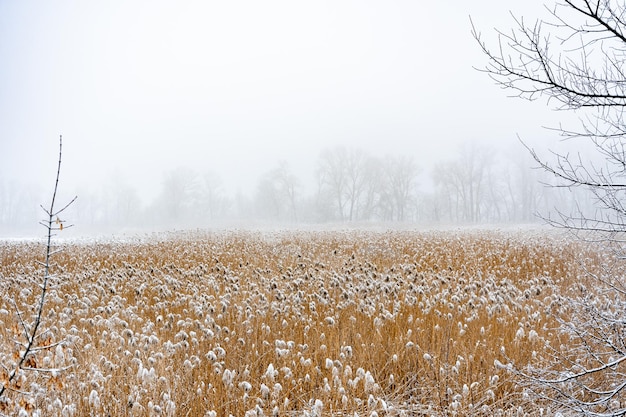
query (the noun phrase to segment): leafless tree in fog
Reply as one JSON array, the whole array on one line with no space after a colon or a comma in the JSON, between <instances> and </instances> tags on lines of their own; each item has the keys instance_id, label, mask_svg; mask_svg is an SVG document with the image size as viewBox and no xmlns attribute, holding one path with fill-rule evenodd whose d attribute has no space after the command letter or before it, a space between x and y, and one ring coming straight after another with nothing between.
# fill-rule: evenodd
<instances>
[{"instance_id":1,"label":"leafless tree in fog","mask_svg":"<svg viewBox=\"0 0 626 417\"><path fill-rule=\"evenodd\" d=\"M218 174L212 171L206 171L199 177L198 194L197 198L201 217L209 221L212 221L222 216L224 211L228 205L228 201L222 193L222 180Z\"/></svg>"},{"instance_id":2,"label":"leafless tree in fog","mask_svg":"<svg viewBox=\"0 0 626 417\"><path fill-rule=\"evenodd\" d=\"M530 100L544 98L560 110L573 110L580 114L581 125L573 129L562 127L556 129L564 138L584 140L583 146L591 145L595 155L582 151L576 154L554 152L552 159L543 157L530 148L530 153L540 167L554 178L553 186L585 191L595 202L593 211L583 208L584 202L572 212L558 211L556 215L546 217L551 224L575 232L578 236L598 238L613 249L618 263L608 266L604 274L594 277L594 291L581 290L581 295L568 297L568 307L559 316L561 328L569 338L566 348L550 347L544 353L544 358L558 358L554 361L545 360L544 366L515 369L532 393L551 402L555 409L571 411L579 415L614 416L626 414L626 310L626 286L622 264L624 235L626 231L626 165L624 112L626 105L626 2L613 0L564 0L546 8L546 18L528 24L525 19L513 16L514 28L510 31L496 31L499 40L490 44L473 26L473 35L489 61L484 70L502 87L519 97Z\"/></svg>"},{"instance_id":3,"label":"leafless tree in fog","mask_svg":"<svg viewBox=\"0 0 626 417\"><path fill-rule=\"evenodd\" d=\"M338 220L344 220L345 192L347 181L341 155L345 152L345 148L338 148L334 150L324 150L321 154L318 160L317 176L318 178L318 199L320 207L319 212L325 212L325 216L330 215L338 216ZM334 210L330 208L334 206Z\"/></svg>"},{"instance_id":4,"label":"leafless tree in fog","mask_svg":"<svg viewBox=\"0 0 626 417\"><path fill-rule=\"evenodd\" d=\"M469 143L461 146L459 156L455 159L438 163L434 168L433 177L435 184L440 190L446 201L447 210L452 220L456 221L473 223L485 220L482 216L487 178L487 171L492 161L492 154L489 150L474 143Z\"/></svg>"},{"instance_id":5,"label":"leafless tree in fog","mask_svg":"<svg viewBox=\"0 0 626 417\"><path fill-rule=\"evenodd\" d=\"M340 220L352 221L358 219L361 200L365 189L368 169L368 156L362 149L338 147L323 151L318 162L318 177L321 192L327 195L334 208L335 216Z\"/></svg>"},{"instance_id":6,"label":"leafless tree in fog","mask_svg":"<svg viewBox=\"0 0 626 417\"><path fill-rule=\"evenodd\" d=\"M108 186L105 192L105 199L103 205L107 211L107 223L113 225L127 225L136 223L141 203L136 189L127 183L120 175L112 177L111 182Z\"/></svg>"},{"instance_id":7,"label":"leafless tree in fog","mask_svg":"<svg viewBox=\"0 0 626 417\"><path fill-rule=\"evenodd\" d=\"M527 169L533 164L531 154L513 150L506 160L506 169L503 170L503 176L505 179L505 189L504 193L507 203L506 210L509 218L524 222L529 222L540 209L541 204L546 202L547 198L545 194L546 188L541 186L542 171Z\"/></svg>"},{"instance_id":8,"label":"leafless tree in fog","mask_svg":"<svg viewBox=\"0 0 626 417\"><path fill-rule=\"evenodd\" d=\"M0 172L0 226L5 230L18 230L22 228L29 228L29 226L37 217L37 213L36 208L41 194L35 186L22 184L15 180L7 180Z\"/></svg>"},{"instance_id":9,"label":"leafless tree in fog","mask_svg":"<svg viewBox=\"0 0 626 417\"><path fill-rule=\"evenodd\" d=\"M297 191L299 186L299 182L297 178L290 170L287 162L283 161L275 168L267 172L261 177L257 186L256 206L260 215L276 221L287 220L293 222L298 222L297 199Z\"/></svg>"},{"instance_id":10,"label":"leafless tree in fog","mask_svg":"<svg viewBox=\"0 0 626 417\"><path fill-rule=\"evenodd\" d=\"M392 157L373 157L361 149L338 147L323 151L318 161L319 201L328 204L327 210L334 219L342 221L366 221L370 220L403 221L409 220L408 213L415 200L416 177L419 171L417 165L410 156Z\"/></svg>"},{"instance_id":11,"label":"leafless tree in fog","mask_svg":"<svg viewBox=\"0 0 626 417\"><path fill-rule=\"evenodd\" d=\"M415 199L416 178L419 171L418 167L413 158L406 156L399 156L397 157L387 157L384 161L384 176L386 183L383 191L387 200L390 211L388 215L391 220L402 221L408 220L408 212Z\"/></svg>"},{"instance_id":12,"label":"leafless tree in fog","mask_svg":"<svg viewBox=\"0 0 626 417\"><path fill-rule=\"evenodd\" d=\"M163 179L161 194L157 202L157 206L162 212L161 214L165 216L165 222L175 224L181 222L188 221L193 200L197 184L197 174L191 169L184 167L178 167L167 172Z\"/></svg>"},{"instance_id":13,"label":"leafless tree in fog","mask_svg":"<svg viewBox=\"0 0 626 417\"><path fill-rule=\"evenodd\" d=\"M344 155L344 165L347 179L346 186L346 195L348 203L348 210L347 217L350 222L359 218L359 210L361 205L361 201L365 188L368 177L367 173L368 169L368 156L363 150L351 148Z\"/></svg>"}]
</instances>

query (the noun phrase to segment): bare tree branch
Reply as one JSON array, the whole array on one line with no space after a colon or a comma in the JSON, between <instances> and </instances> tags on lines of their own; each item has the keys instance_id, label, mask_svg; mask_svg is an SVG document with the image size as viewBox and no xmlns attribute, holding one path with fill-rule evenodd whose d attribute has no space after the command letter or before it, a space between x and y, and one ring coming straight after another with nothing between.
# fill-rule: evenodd
<instances>
[{"instance_id":1,"label":"bare tree branch","mask_svg":"<svg viewBox=\"0 0 626 417\"><path fill-rule=\"evenodd\" d=\"M618 0L564 0L547 9L549 18L536 20L533 25L527 25L524 20L513 15L513 28L509 33L496 30L497 47L490 47L472 23L472 34L489 62L479 71L485 72L502 88L513 91L515 96L530 100L545 98L548 102L557 101L557 110L573 110L588 109L578 129L552 128L566 140L583 139L587 149L574 153L551 152L550 158L546 159L522 141L538 168L552 177L549 186L569 190L573 193L583 192L571 212L556 210L554 214L540 215L551 225L568 230L580 238L605 247L609 255L603 274L592 274L587 277L593 284L593 290L562 296L562 305L553 312L565 341L560 347L545 346L542 362L522 368L513 364L508 368L519 377L519 381L539 401L546 401L556 411L588 416L622 416L626 414L626 288L623 279L626 269L623 263L626 251L626 124L624 118L626 107L626 2ZM593 202L592 208L584 204L586 200Z\"/></svg>"}]
</instances>

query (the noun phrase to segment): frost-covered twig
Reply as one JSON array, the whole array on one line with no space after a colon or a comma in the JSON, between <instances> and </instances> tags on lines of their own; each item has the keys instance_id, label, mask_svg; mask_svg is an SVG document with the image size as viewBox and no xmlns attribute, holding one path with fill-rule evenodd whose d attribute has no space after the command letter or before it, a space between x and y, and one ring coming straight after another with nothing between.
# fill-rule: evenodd
<instances>
[{"instance_id":1,"label":"frost-covered twig","mask_svg":"<svg viewBox=\"0 0 626 417\"><path fill-rule=\"evenodd\" d=\"M75 197L61 209L57 210L55 206L59 181L62 157L62 135L59 139L59 155L55 182L49 209L42 207L47 216L46 220L39 222L47 229L45 255L45 261L40 264L44 267L43 281L38 286L42 289L35 308L35 317L33 323L25 323L23 315L14 301L16 314L24 333L25 342L16 341L17 345L21 346L17 362L0 385L0 401L5 397L7 391L19 393L25 393L21 389L13 386L20 372L26 370L50 372L50 369L40 369L32 356L38 351L56 346L58 343L47 343L39 346L38 341L45 332L40 331L47 293L50 281L54 276L50 274L51 256L58 251L52 251L52 238L55 230L64 230L63 221L58 217L78 198ZM54 371L64 370L68 368L59 368Z\"/></svg>"}]
</instances>

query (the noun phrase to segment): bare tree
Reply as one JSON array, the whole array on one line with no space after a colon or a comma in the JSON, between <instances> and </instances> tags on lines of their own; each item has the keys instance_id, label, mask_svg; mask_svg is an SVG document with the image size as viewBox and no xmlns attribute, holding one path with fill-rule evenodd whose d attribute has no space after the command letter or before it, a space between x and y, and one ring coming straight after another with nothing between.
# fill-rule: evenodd
<instances>
[{"instance_id":1,"label":"bare tree","mask_svg":"<svg viewBox=\"0 0 626 417\"><path fill-rule=\"evenodd\" d=\"M364 184L359 211L359 216L360 220L368 220L378 218L385 220L390 217L392 210L389 206L390 202L386 198L385 193L387 179L385 173L385 169L383 161L378 158L370 157L366 163Z\"/></svg>"},{"instance_id":2,"label":"bare tree","mask_svg":"<svg viewBox=\"0 0 626 417\"><path fill-rule=\"evenodd\" d=\"M274 220L288 220L294 222L298 222L297 203L297 191L299 184L298 178L290 171L287 162L281 161L277 167L265 173L260 179L257 186L256 205L261 215L266 216Z\"/></svg>"},{"instance_id":3,"label":"bare tree","mask_svg":"<svg viewBox=\"0 0 626 417\"><path fill-rule=\"evenodd\" d=\"M533 164L531 155L528 153L520 152L516 149L513 149L505 155L505 167L503 167L502 176L504 180L503 191L505 203L505 209L508 219L517 222L528 222L535 219L535 215L540 209L540 204L546 200L545 192L546 188L541 186L541 175L544 171L528 169Z\"/></svg>"},{"instance_id":4,"label":"bare tree","mask_svg":"<svg viewBox=\"0 0 626 417\"><path fill-rule=\"evenodd\" d=\"M564 0L546 8L546 16L528 25L523 18L513 16L514 29L509 32L496 31L499 42L491 48L473 25L473 35L488 58L488 63L484 70L502 87L525 99L532 100L544 98L559 110L573 110L580 114L580 125L573 129L560 126L554 130L567 139L584 139L583 147L592 145L593 154L588 151L575 153L555 152L550 159L529 148L531 154L539 166L554 178L553 186L575 190L584 190L595 202L593 210L584 208L584 200L572 211L558 211L556 215L546 217L551 224L571 231L582 237L592 236L615 250L618 262L623 258L623 245L626 228L626 163L624 110L626 106L626 2L614 0ZM626 346L624 339L626 328L626 288L623 265L618 264L593 277L594 291L580 290L581 295L566 297L567 307L558 314L562 330L570 339L565 349L556 348L545 355L558 359L540 367L513 368L527 385L530 392L550 401L555 409L580 415L615 416L626 414Z\"/></svg>"},{"instance_id":5,"label":"bare tree","mask_svg":"<svg viewBox=\"0 0 626 417\"><path fill-rule=\"evenodd\" d=\"M318 200L325 210L328 205L334 206L334 214L339 220L343 221L345 216L343 211L346 204L346 199L347 177L345 172L344 155L346 152L345 148L337 148L333 150L324 150L319 157L317 170L318 180ZM322 201L329 204L322 204Z\"/></svg>"},{"instance_id":6,"label":"bare tree","mask_svg":"<svg viewBox=\"0 0 626 417\"><path fill-rule=\"evenodd\" d=\"M44 261L40 263L43 269L43 276L40 281L35 280L32 285L40 290L34 305L19 306L17 301L13 299L17 323L16 332L14 340L17 356L3 355L0 371L0 414L9 410L11 403L10 397L14 395L27 396L26 403L32 393L25 391L26 387L23 381L28 374L44 378L49 378L68 368L64 366L51 368L42 366L41 355L49 350L62 345L63 341L55 341L53 332L43 326L46 296L52 283L57 278L51 271L53 265L51 258L56 252L52 250L52 238L56 232L72 226L65 223L59 216L76 200L76 197L60 209L57 208L56 201L60 174L62 151L62 136L59 140L59 155L55 183L49 208L41 207L46 214L46 218L39 223L47 229Z\"/></svg>"},{"instance_id":7,"label":"bare tree","mask_svg":"<svg viewBox=\"0 0 626 417\"><path fill-rule=\"evenodd\" d=\"M348 210L347 217L348 221L355 221L359 216L359 212L361 204L361 199L363 195L368 177L367 174L367 163L369 158L363 150L352 148L346 151L344 155L344 164L347 180L346 195L348 203Z\"/></svg>"},{"instance_id":8,"label":"bare tree","mask_svg":"<svg viewBox=\"0 0 626 417\"><path fill-rule=\"evenodd\" d=\"M407 213L411 204L414 200L415 194L416 178L419 171L417 166L412 157L402 156L396 157L387 157L384 162L385 175L387 187L385 188L392 210L391 218L397 221L407 221Z\"/></svg>"},{"instance_id":9,"label":"bare tree","mask_svg":"<svg viewBox=\"0 0 626 417\"><path fill-rule=\"evenodd\" d=\"M332 202L334 206L335 216L342 221L353 221L361 218L359 211L362 207L369 178L368 173L370 166L370 158L364 150L356 148L336 147L322 152L318 161L318 177L320 192L320 198Z\"/></svg>"},{"instance_id":10,"label":"bare tree","mask_svg":"<svg viewBox=\"0 0 626 417\"><path fill-rule=\"evenodd\" d=\"M444 161L436 165L433 171L433 177L435 184L439 188L443 198L447 201L448 210L451 221L476 222L483 220L481 212L485 197L485 191L487 179L487 171L492 161L492 154L485 148L472 143L463 145L460 149L458 158L448 161Z\"/></svg>"},{"instance_id":11,"label":"bare tree","mask_svg":"<svg viewBox=\"0 0 626 417\"><path fill-rule=\"evenodd\" d=\"M203 220L214 220L223 215L228 202L222 191L222 180L218 174L210 170L204 172L200 178L198 190L198 204L200 208L200 215Z\"/></svg>"},{"instance_id":12,"label":"bare tree","mask_svg":"<svg viewBox=\"0 0 626 417\"><path fill-rule=\"evenodd\" d=\"M30 229L30 226L37 217L36 207L41 195L40 190L33 185L19 182L15 180L5 180L0 174L0 227L5 231L16 231Z\"/></svg>"},{"instance_id":13,"label":"bare tree","mask_svg":"<svg viewBox=\"0 0 626 417\"><path fill-rule=\"evenodd\" d=\"M192 208L192 202L197 186L197 176L196 172L189 168L183 166L170 170L165 174L163 179L161 193L157 200L157 205L161 210L166 224L180 225L189 221L189 215Z\"/></svg>"},{"instance_id":14,"label":"bare tree","mask_svg":"<svg viewBox=\"0 0 626 417\"><path fill-rule=\"evenodd\" d=\"M106 215L105 224L109 225L129 227L137 222L140 210L141 202L137 190L131 185L119 174L115 174L105 188L102 203L106 211Z\"/></svg>"}]
</instances>

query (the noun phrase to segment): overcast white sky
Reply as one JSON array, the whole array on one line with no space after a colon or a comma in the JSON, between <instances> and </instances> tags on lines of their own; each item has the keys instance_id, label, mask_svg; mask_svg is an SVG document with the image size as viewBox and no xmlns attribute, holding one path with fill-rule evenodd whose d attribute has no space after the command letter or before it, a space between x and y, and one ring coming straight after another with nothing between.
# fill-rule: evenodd
<instances>
[{"instance_id":1,"label":"overcast white sky","mask_svg":"<svg viewBox=\"0 0 626 417\"><path fill-rule=\"evenodd\" d=\"M449 0L424 2L412 0L296 1L60 1L0 1L0 176L49 185L54 171L59 133L64 137L64 177L66 186L96 186L116 175L149 192L158 188L165 168L185 165L200 171L211 169L223 177L225 185L246 188L246 182L286 159L297 173L312 171L320 150L336 145L356 146L377 154L408 154L422 165L454 151L460 142L475 141L514 147L518 133L528 140L550 134L540 128L555 121L544 102L529 103L507 97L487 76L472 69L486 63L470 33L469 14L486 35L493 27L510 28L509 9L524 14L541 10L542 2Z\"/></svg>"}]
</instances>

